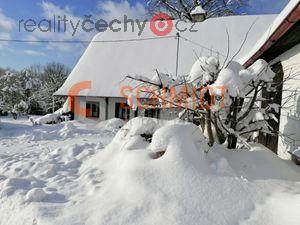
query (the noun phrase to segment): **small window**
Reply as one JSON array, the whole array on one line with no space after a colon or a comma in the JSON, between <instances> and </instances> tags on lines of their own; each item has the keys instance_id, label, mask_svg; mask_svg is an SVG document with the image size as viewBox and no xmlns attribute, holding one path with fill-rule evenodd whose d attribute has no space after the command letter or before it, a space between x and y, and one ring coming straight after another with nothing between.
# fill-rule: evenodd
<instances>
[{"instance_id":1,"label":"small window","mask_svg":"<svg viewBox=\"0 0 300 225\"><path fill-rule=\"evenodd\" d=\"M128 104L124 103L116 103L115 106L115 117L118 118L126 120L126 119L130 119L130 108Z\"/></svg>"},{"instance_id":2,"label":"small window","mask_svg":"<svg viewBox=\"0 0 300 225\"><path fill-rule=\"evenodd\" d=\"M151 109L146 109L144 113L144 115L145 117L158 118L160 117L160 110L155 108L149 108Z\"/></svg>"},{"instance_id":3,"label":"small window","mask_svg":"<svg viewBox=\"0 0 300 225\"><path fill-rule=\"evenodd\" d=\"M99 118L100 111L99 108L99 103L95 102L86 102L86 117L89 118Z\"/></svg>"}]
</instances>

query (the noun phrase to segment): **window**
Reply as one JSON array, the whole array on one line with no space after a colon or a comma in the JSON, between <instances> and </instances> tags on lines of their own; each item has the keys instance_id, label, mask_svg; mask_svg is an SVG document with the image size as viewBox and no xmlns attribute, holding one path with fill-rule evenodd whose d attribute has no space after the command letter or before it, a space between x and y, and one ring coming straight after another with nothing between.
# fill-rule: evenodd
<instances>
[{"instance_id":1,"label":"window","mask_svg":"<svg viewBox=\"0 0 300 225\"><path fill-rule=\"evenodd\" d=\"M128 104L124 103L116 103L115 106L115 116L116 118L125 119L130 119L130 108Z\"/></svg>"},{"instance_id":2,"label":"window","mask_svg":"<svg viewBox=\"0 0 300 225\"><path fill-rule=\"evenodd\" d=\"M95 102L86 102L86 117L89 118L99 118L100 111L99 108L99 103Z\"/></svg>"},{"instance_id":3,"label":"window","mask_svg":"<svg viewBox=\"0 0 300 225\"><path fill-rule=\"evenodd\" d=\"M146 109L144 113L144 115L145 117L158 118L160 117L160 110L155 108L151 109L150 107L150 109Z\"/></svg>"}]
</instances>

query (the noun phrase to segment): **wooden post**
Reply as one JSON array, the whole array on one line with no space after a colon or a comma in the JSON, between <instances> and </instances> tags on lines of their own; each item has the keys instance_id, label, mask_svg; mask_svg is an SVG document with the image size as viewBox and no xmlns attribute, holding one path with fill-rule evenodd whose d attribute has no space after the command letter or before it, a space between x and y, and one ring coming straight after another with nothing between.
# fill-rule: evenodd
<instances>
[{"instance_id":1,"label":"wooden post","mask_svg":"<svg viewBox=\"0 0 300 225\"><path fill-rule=\"evenodd\" d=\"M177 53L176 58L176 72L175 73L177 78L178 74L178 69L179 55L179 41L180 37L179 33L176 34L177 38L177 51L176 55Z\"/></svg>"},{"instance_id":2,"label":"wooden post","mask_svg":"<svg viewBox=\"0 0 300 225\"><path fill-rule=\"evenodd\" d=\"M109 105L109 100L107 96L105 99L105 120L108 120L109 116L108 118L109 109L108 111Z\"/></svg>"}]
</instances>

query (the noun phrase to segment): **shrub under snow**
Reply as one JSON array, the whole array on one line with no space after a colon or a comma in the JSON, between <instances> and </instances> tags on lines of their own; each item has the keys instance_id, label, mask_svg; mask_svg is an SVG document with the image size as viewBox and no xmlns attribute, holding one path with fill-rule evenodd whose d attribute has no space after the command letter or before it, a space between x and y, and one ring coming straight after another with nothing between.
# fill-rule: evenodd
<instances>
[{"instance_id":1,"label":"shrub under snow","mask_svg":"<svg viewBox=\"0 0 300 225\"><path fill-rule=\"evenodd\" d=\"M63 107L54 112L55 113L48 114L44 116L38 117L40 118L35 119L31 117L30 120L31 121L33 125L51 124L55 124L59 122L68 120L70 119L66 116L61 116L65 113L67 113L70 111L68 103L68 101L66 101L63 106Z\"/></svg>"}]
</instances>

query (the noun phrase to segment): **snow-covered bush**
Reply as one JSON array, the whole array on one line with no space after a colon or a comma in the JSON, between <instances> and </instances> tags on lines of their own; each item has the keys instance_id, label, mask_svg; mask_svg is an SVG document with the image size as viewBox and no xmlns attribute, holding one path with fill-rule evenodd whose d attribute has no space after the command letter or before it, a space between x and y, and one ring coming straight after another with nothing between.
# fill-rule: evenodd
<instances>
[{"instance_id":1,"label":"snow-covered bush","mask_svg":"<svg viewBox=\"0 0 300 225\"><path fill-rule=\"evenodd\" d=\"M53 113L50 113L43 116L39 117L35 119L33 117L29 118L33 125L51 124L55 124L61 122L70 120L69 116L67 115L66 114L70 112L68 101L66 101L63 106L63 107L59 109Z\"/></svg>"},{"instance_id":2,"label":"snow-covered bush","mask_svg":"<svg viewBox=\"0 0 300 225\"><path fill-rule=\"evenodd\" d=\"M244 68L241 64L232 60L223 65L214 56L207 57L203 56L199 57L191 69L189 76L183 76L175 77L157 72L155 76L151 79L141 76L128 76L126 77L143 83L147 86L149 91L148 95L158 100L155 107L162 108L168 108L177 107L183 110L179 115L179 118L187 120L201 126L211 145L216 141L220 143L227 141L229 148L236 148L238 139L247 146L246 140L254 139L254 132L275 133L269 123L272 120L277 121L280 106L276 104L274 98L263 98L263 92L272 93L280 92L283 80L280 84L274 82L275 73L271 69L267 62L263 60L259 60L248 68Z\"/></svg>"},{"instance_id":3,"label":"snow-covered bush","mask_svg":"<svg viewBox=\"0 0 300 225\"><path fill-rule=\"evenodd\" d=\"M8 111L16 115L19 114L23 114L30 113L31 109L32 101L34 97L34 93L39 89L40 83L38 79L32 74L30 74L28 70L23 70L18 72L13 72L7 71L6 74L0 77L0 99L3 103L3 111Z\"/></svg>"},{"instance_id":4,"label":"snow-covered bush","mask_svg":"<svg viewBox=\"0 0 300 225\"><path fill-rule=\"evenodd\" d=\"M18 114L26 114L27 111L29 107L28 105L25 101L21 100L18 104L14 105L14 108L13 108L12 112Z\"/></svg>"},{"instance_id":5,"label":"snow-covered bush","mask_svg":"<svg viewBox=\"0 0 300 225\"><path fill-rule=\"evenodd\" d=\"M20 71L8 71L3 75L0 76L0 100L2 103L1 110L4 112L12 112L15 116L19 113L24 114L34 114L41 115L52 112L52 94L63 84L69 73L69 69L63 65L58 63L50 63L44 67L38 66L33 66ZM55 109L61 108L65 102L65 98L57 98L55 104Z\"/></svg>"},{"instance_id":6,"label":"snow-covered bush","mask_svg":"<svg viewBox=\"0 0 300 225\"><path fill-rule=\"evenodd\" d=\"M19 103L25 99L25 94L24 89L22 85L23 81L22 82L22 77L19 73L15 73L7 71L6 74L0 77L0 99L2 102L2 110L5 111L13 111L14 107L18 105Z\"/></svg>"},{"instance_id":7,"label":"snow-covered bush","mask_svg":"<svg viewBox=\"0 0 300 225\"><path fill-rule=\"evenodd\" d=\"M3 101L0 100L0 115L4 115L8 112L5 110L5 105Z\"/></svg>"}]
</instances>

